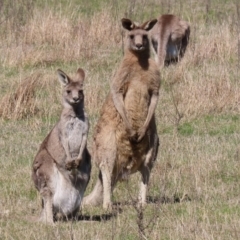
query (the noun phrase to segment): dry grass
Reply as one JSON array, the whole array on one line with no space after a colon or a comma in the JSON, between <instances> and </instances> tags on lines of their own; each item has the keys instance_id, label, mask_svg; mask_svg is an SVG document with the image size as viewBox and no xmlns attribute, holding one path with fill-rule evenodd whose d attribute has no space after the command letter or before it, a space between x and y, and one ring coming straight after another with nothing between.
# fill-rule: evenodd
<instances>
[{"instance_id":1,"label":"dry grass","mask_svg":"<svg viewBox=\"0 0 240 240\"><path fill-rule=\"evenodd\" d=\"M35 94L36 88L39 87L37 84L39 80L40 76L39 74L33 74L33 75L27 78L17 86L17 88L14 92L8 93L4 96L2 98L0 102L0 116L3 118L12 119L17 120L15 119L20 119L28 116L32 116L36 114L37 110L35 102L36 95Z\"/></svg>"},{"instance_id":2,"label":"dry grass","mask_svg":"<svg viewBox=\"0 0 240 240\"><path fill-rule=\"evenodd\" d=\"M9 66L22 66L29 65L33 66L50 65L56 62L67 62L92 59L107 48L114 48L121 39L121 35L119 35L119 27L118 23L109 24L111 21L111 14L109 14L110 9L95 14L89 19L80 16L73 21L66 16L62 15L51 10L47 10L43 12L36 11L28 23L18 30L18 38L16 38L14 34L10 34L7 44L8 48L2 48L2 56L4 60L4 65Z\"/></svg>"},{"instance_id":3,"label":"dry grass","mask_svg":"<svg viewBox=\"0 0 240 240\"><path fill-rule=\"evenodd\" d=\"M21 0L21 4L11 5L11 11L5 12L0 8L2 26L0 38L0 75L1 79L0 86L0 188L0 239L163 239L238 239L240 235L239 229L240 219L239 197L240 175L239 165L240 115L239 55L238 57L239 31L235 1L170 1L166 3L162 1L110 1L88 15L78 9L89 8L89 4L86 0L81 3L46 3L44 8L38 7L29 0ZM119 202L117 215L109 216L100 208L84 209L81 221L75 223L67 222L58 222L54 228L37 223L31 220L40 214L40 199L30 179L31 165L40 143L58 119L61 108L61 89L55 73L57 67L72 74L81 66L86 72L85 92L86 98L86 107L91 123L88 145L91 150L92 133L104 100L109 89L109 82L122 56L122 40L120 22L120 17L129 16L140 22L158 16L160 12L173 12L187 19L192 26L190 45L184 58L179 64L167 68L162 71L163 82L158 106L156 112L161 143L158 159L152 173L149 194L149 204L141 213L135 209L134 201L137 195L139 176L134 174L131 179L118 185L113 196L115 202ZM97 169L93 163L92 178L88 186L87 193L93 188L97 174ZM0 1L0 7L2 3L6 5L7 1ZM95 7L95 2L90 6Z\"/></svg>"}]
</instances>

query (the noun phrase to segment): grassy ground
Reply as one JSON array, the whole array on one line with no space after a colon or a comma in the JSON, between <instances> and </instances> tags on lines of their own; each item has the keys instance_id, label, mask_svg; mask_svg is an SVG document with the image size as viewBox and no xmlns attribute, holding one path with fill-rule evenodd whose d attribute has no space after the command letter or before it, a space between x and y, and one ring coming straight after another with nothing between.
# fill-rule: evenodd
<instances>
[{"instance_id":1,"label":"grassy ground","mask_svg":"<svg viewBox=\"0 0 240 240\"><path fill-rule=\"evenodd\" d=\"M240 239L240 233L240 167L240 87L239 82L240 70L240 7L238 1L209 0L203 1L192 0L170 1L144 0L134 1L105 1L67 0L35 1L31 0L11 1L1 0L0 5L0 79L0 226L0 239L156 239ZM31 164L41 142L58 119L61 111L61 89L56 76L56 69L60 68L71 75L81 66L86 72L85 92L86 98L86 109L90 118L91 126L88 143L90 150L92 145L92 132L98 118L99 111L109 89L109 82L122 57L122 32L119 19L126 17L142 22L168 12L177 14L191 23L191 34L190 45L184 58L178 65L168 67L162 71L162 85L156 114L161 144L156 164L152 172L148 196L148 204L143 211L136 210L134 202L137 196L139 180L138 174L132 176L128 182L119 183L114 192L113 198L116 205L116 213L108 216L101 207L83 209L81 219L77 222L58 222L54 228L34 221L41 209L40 198L31 181ZM93 162L92 177L85 194L90 192L94 185L98 172Z\"/></svg>"}]
</instances>

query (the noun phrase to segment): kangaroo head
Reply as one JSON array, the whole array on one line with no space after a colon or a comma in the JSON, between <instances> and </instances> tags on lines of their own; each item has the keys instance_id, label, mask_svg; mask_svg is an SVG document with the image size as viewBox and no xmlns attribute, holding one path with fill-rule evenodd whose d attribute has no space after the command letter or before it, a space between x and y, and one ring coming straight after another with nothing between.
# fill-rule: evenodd
<instances>
[{"instance_id":1,"label":"kangaroo head","mask_svg":"<svg viewBox=\"0 0 240 240\"><path fill-rule=\"evenodd\" d=\"M154 19L150 21L148 21L139 26L140 25L137 25L129 19L125 18L124 18L121 20L123 28L127 29L129 32L127 37L128 39L127 44L128 42L128 49L136 52L147 51L145 50L149 51L149 46L148 31L152 29L155 24L157 23L157 19Z\"/></svg>"},{"instance_id":2,"label":"kangaroo head","mask_svg":"<svg viewBox=\"0 0 240 240\"><path fill-rule=\"evenodd\" d=\"M66 103L72 106L78 105L80 103L84 101L83 84L85 76L83 69L79 68L77 71L76 77L74 80L72 79L60 69L57 70L58 77L60 82L63 86L63 99L65 105Z\"/></svg>"}]
</instances>

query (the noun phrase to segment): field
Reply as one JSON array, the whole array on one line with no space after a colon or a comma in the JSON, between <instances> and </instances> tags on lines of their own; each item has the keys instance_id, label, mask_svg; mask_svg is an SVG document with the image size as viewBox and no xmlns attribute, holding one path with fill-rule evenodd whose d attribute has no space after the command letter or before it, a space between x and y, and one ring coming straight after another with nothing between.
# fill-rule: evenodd
<instances>
[{"instance_id":1,"label":"field","mask_svg":"<svg viewBox=\"0 0 240 240\"><path fill-rule=\"evenodd\" d=\"M159 0L91 0L52 0L48 1L20 0L0 0L0 144L0 239L105 239L121 240L126 239L240 239L240 4L238 0L173 0L169 1ZM47 226L34 220L40 215L41 205L40 197L31 180L31 166L40 144L47 134L58 120L61 110L61 88L55 71L59 68L73 76L79 66L86 71L85 89L86 109L89 116L91 125L88 143L90 151L92 146L92 134L103 102L109 90L109 83L123 56L124 34L120 22L121 17L128 17L140 23L157 17L164 13L173 13L188 21L191 26L190 44L184 57L180 63L163 69L161 73L162 82L159 101L156 114L160 146L157 160L152 172L148 194L148 204L143 210L137 210L135 202L138 192L139 174L132 175L129 181L119 183L113 194L115 209L113 214L106 213L101 207L83 208L78 222L57 222L55 226ZM91 178L86 194L91 191L97 178L98 170L93 162Z\"/></svg>"}]
</instances>

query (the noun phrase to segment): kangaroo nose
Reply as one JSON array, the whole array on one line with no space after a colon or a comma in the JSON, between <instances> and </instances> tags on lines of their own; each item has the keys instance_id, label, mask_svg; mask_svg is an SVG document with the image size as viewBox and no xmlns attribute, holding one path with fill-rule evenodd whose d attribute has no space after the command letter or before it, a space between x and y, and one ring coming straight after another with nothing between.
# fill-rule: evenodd
<instances>
[{"instance_id":1,"label":"kangaroo nose","mask_svg":"<svg viewBox=\"0 0 240 240\"><path fill-rule=\"evenodd\" d=\"M141 43L137 43L136 46L139 50L140 49L142 48L142 44Z\"/></svg>"},{"instance_id":2,"label":"kangaroo nose","mask_svg":"<svg viewBox=\"0 0 240 240\"><path fill-rule=\"evenodd\" d=\"M79 100L79 98L77 97L73 97L73 99L75 102Z\"/></svg>"}]
</instances>

